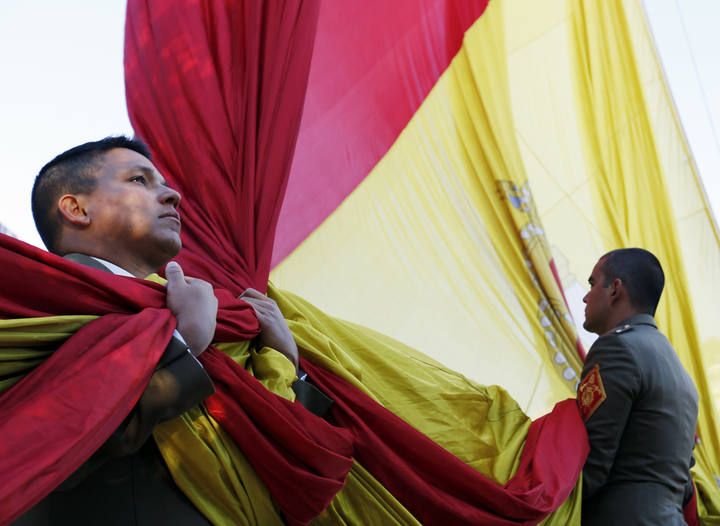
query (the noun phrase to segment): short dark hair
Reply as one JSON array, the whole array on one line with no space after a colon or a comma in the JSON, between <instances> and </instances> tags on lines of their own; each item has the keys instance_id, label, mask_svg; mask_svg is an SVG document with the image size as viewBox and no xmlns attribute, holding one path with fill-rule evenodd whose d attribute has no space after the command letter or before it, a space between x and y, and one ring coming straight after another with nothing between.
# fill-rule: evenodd
<instances>
[{"instance_id":1,"label":"short dark hair","mask_svg":"<svg viewBox=\"0 0 720 526\"><path fill-rule=\"evenodd\" d=\"M601 269L605 278L604 286L608 286L612 280L617 278L621 280L628 291L631 303L636 308L645 313L654 315L664 287L665 279L663 269L657 257L650 252L640 248L625 248L610 251L600 259L604 261Z\"/></svg>"},{"instance_id":2,"label":"short dark hair","mask_svg":"<svg viewBox=\"0 0 720 526\"><path fill-rule=\"evenodd\" d=\"M123 136L112 136L96 141L88 142L72 148L58 155L44 166L35 178L31 196L32 213L40 237L50 252L56 252L61 221L56 205L57 200L64 194L93 193L97 184L95 172L102 157L109 150L119 148L132 150L151 160L151 154L147 146L140 140Z\"/></svg>"}]
</instances>

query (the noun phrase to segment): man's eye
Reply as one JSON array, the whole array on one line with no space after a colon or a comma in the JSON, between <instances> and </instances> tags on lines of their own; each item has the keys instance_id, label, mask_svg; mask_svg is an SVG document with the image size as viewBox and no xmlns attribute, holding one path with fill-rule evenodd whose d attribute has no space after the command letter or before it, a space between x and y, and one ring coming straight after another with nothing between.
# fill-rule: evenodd
<instances>
[{"instance_id":1,"label":"man's eye","mask_svg":"<svg viewBox=\"0 0 720 526\"><path fill-rule=\"evenodd\" d=\"M134 176L129 180L132 182L137 182L144 185L147 183L146 177L141 175L137 175L139 176Z\"/></svg>"}]
</instances>

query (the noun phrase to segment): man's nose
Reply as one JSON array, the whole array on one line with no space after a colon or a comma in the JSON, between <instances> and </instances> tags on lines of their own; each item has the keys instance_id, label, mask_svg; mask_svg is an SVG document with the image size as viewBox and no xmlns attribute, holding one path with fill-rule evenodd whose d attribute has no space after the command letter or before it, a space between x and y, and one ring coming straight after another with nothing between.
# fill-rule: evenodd
<instances>
[{"instance_id":1,"label":"man's nose","mask_svg":"<svg viewBox=\"0 0 720 526\"><path fill-rule=\"evenodd\" d=\"M589 295L589 291L582 299L583 303L587 304L587 296Z\"/></svg>"},{"instance_id":2,"label":"man's nose","mask_svg":"<svg viewBox=\"0 0 720 526\"><path fill-rule=\"evenodd\" d=\"M158 199L164 204L170 204L174 207L178 206L181 200L181 196L179 192L171 188L166 186L162 186Z\"/></svg>"}]
</instances>

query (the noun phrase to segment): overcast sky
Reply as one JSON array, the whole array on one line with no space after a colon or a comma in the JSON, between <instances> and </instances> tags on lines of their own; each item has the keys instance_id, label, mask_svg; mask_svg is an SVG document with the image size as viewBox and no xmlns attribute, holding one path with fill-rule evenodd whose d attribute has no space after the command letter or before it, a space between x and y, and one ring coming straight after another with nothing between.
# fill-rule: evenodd
<instances>
[{"instance_id":1,"label":"overcast sky","mask_svg":"<svg viewBox=\"0 0 720 526\"><path fill-rule=\"evenodd\" d=\"M720 62L717 57L720 46L720 0L645 0L646 10L671 90L695 159L717 219L720 215Z\"/></svg>"},{"instance_id":2,"label":"overcast sky","mask_svg":"<svg viewBox=\"0 0 720 526\"><path fill-rule=\"evenodd\" d=\"M33 178L41 166L56 154L74 145L111 134L132 133L125 109L122 63L124 0L1 0L0 5L0 62L3 78L0 84L0 157L3 161L2 188L0 195L0 222L25 241L42 246L33 225L29 204L29 196ZM720 69L715 53L720 49L720 0L646 0L650 21L682 120L708 193L717 215L720 210Z\"/></svg>"}]
</instances>

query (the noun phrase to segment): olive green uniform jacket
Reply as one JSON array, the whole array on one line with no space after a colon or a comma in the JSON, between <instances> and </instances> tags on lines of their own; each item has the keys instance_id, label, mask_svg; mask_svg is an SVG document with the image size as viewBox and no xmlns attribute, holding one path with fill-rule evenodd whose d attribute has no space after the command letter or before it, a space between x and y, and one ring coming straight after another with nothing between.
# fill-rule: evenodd
<instances>
[{"instance_id":1,"label":"olive green uniform jacket","mask_svg":"<svg viewBox=\"0 0 720 526\"><path fill-rule=\"evenodd\" d=\"M667 338L659 332L652 316L643 314L634 316L606 334L598 338L589 351L578 390L578 403L585 419L591 450L583 471L583 524L608 526L661 525L667 526L684 525L682 510L684 496L688 486L698 411L698 395L692 380L683 367Z\"/></svg>"}]
</instances>

